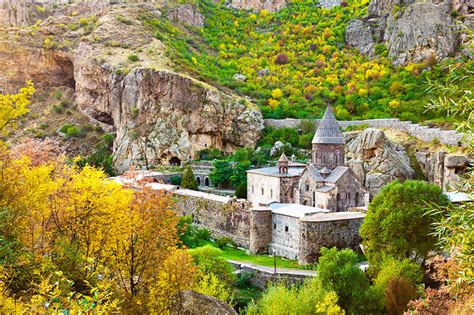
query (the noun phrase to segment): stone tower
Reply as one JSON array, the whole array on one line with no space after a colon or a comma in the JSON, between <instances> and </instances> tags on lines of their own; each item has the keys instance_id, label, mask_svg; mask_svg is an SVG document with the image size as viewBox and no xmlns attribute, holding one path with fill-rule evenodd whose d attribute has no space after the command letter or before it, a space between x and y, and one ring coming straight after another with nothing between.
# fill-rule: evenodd
<instances>
[{"instance_id":1,"label":"stone tower","mask_svg":"<svg viewBox=\"0 0 474 315\"><path fill-rule=\"evenodd\" d=\"M284 152L283 152L279 159L277 163L278 169L279 174L288 174L289 161Z\"/></svg>"},{"instance_id":2,"label":"stone tower","mask_svg":"<svg viewBox=\"0 0 474 315\"><path fill-rule=\"evenodd\" d=\"M326 167L332 171L335 167L345 165L345 154L344 150L345 146L345 140L341 132L337 121L335 117L331 106L329 105L326 110L323 117L320 122L317 130L312 141L312 163L319 169Z\"/></svg>"}]
</instances>

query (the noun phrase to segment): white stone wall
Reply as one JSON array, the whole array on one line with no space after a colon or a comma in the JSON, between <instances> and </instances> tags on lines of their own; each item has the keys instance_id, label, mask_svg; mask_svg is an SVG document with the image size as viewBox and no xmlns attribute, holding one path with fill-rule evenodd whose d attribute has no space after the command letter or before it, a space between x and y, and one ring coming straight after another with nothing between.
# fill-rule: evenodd
<instances>
[{"instance_id":1,"label":"white stone wall","mask_svg":"<svg viewBox=\"0 0 474 315\"><path fill-rule=\"evenodd\" d=\"M272 176L266 176L261 174L247 173L247 200L256 206L260 203L264 204L268 204L275 201L280 203L280 178Z\"/></svg>"},{"instance_id":2,"label":"white stone wall","mask_svg":"<svg viewBox=\"0 0 474 315\"><path fill-rule=\"evenodd\" d=\"M300 233L299 218L282 215L273 213L272 222L272 242L269 247L269 253L273 254L290 259L298 259Z\"/></svg>"}]
</instances>

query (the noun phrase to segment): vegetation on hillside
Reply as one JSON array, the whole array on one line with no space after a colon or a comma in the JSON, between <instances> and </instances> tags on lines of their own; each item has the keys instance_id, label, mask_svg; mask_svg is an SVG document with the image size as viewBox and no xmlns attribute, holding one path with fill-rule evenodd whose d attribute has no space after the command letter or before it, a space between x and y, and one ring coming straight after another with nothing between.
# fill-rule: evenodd
<instances>
[{"instance_id":1,"label":"vegetation on hillside","mask_svg":"<svg viewBox=\"0 0 474 315\"><path fill-rule=\"evenodd\" d=\"M344 39L346 24L353 18L365 16L368 0L353 0L332 9L321 8L316 0L305 0L291 1L286 8L274 13L263 10L259 14L231 9L223 3L215 3L209 0L194 1L206 18L203 30L197 30L189 26L174 25L165 18L145 21L155 30L155 36L169 45L180 66L204 80L210 80L256 99L266 118L319 118L328 102L333 104L338 119L398 117L415 121L439 118L439 111L426 112L428 80L432 82L443 82L448 72L460 73L465 69L473 69L474 61L454 58L440 64L434 62L397 67L392 66L383 43L377 46L378 57L372 60L367 59L353 49L346 48ZM470 88L474 80L472 75L462 86ZM243 74L247 79L235 79L234 74Z\"/></svg>"}]
</instances>

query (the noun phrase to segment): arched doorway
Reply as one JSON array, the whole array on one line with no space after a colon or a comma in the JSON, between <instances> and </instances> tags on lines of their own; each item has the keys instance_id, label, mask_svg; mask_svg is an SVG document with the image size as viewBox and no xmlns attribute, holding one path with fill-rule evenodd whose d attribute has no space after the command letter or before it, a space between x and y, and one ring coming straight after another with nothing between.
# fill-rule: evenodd
<instances>
[{"instance_id":1,"label":"arched doorway","mask_svg":"<svg viewBox=\"0 0 474 315\"><path fill-rule=\"evenodd\" d=\"M169 161L169 164L175 166L180 166L181 164L181 160L177 157L171 157Z\"/></svg>"},{"instance_id":2,"label":"arched doorway","mask_svg":"<svg viewBox=\"0 0 474 315\"><path fill-rule=\"evenodd\" d=\"M209 178L207 177L205 177L204 182L205 187L206 186L210 186Z\"/></svg>"},{"instance_id":3,"label":"arched doorway","mask_svg":"<svg viewBox=\"0 0 474 315\"><path fill-rule=\"evenodd\" d=\"M196 180L199 186L201 186L201 178L198 176L196 176Z\"/></svg>"}]
</instances>

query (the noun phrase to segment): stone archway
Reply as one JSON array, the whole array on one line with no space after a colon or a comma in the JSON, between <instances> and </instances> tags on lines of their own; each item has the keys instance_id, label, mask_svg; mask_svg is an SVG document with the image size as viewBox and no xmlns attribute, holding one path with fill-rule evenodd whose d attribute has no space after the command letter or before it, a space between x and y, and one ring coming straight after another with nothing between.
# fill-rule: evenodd
<instances>
[{"instance_id":1,"label":"stone archway","mask_svg":"<svg viewBox=\"0 0 474 315\"><path fill-rule=\"evenodd\" d=\"M210 182L208 177L205 177L204 181L204 185L206 186L210 186Z\"/></svg>"},{"instance_id":2,"label":"stone archway","mask_svg":"<svg viewBox=\"0 0 474 315\"><path fill-rule=\"evenodd\" d=\"M201 180L200 176L196 176L196 180L198 184L198 186L201 186Z\"/></svg>"}]
</instances>

